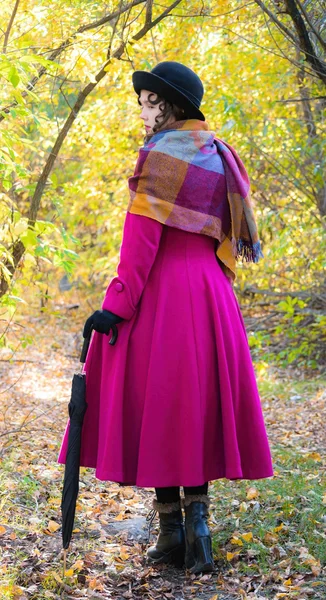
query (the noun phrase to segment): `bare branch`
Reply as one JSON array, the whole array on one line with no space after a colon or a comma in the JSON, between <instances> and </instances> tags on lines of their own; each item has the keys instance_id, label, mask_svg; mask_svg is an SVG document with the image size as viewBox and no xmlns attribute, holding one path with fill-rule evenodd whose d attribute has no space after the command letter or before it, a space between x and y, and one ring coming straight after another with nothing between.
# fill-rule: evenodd
<instances>
[{"instance_id":1,"label":"bare branch","mask_svg":"<svg viewBox=\"0 0 326 600\"><path fill-rule=\"evenodd\" d=\"M303 185L297 177L294 177L289 168L288 169L285 165L275 158L271 157L270 153L264 151L261 145L256 143L255 139L251 136L247 136L249 141L251 145L258 149L265 159L267 163L271 164L274 170L280 174L282 182L285 176L287 181L291 181L294 187L301 192L314 203L316 199L315 196L308 191L306 186ZM284 189L287 189L284 185Z\"/></svg>"},{"instance_id":2,"label":"bare branch","mask_svg":"<svg viewBox=\"0 0 326 600\"><path fill-rule=\"evenodd\" d=\"M146 3L146 10L145 25L149 25L152 21L152 14L153 4L153 0L147 0Z\"/></svg>"},{"instance_id":3,"label":"bare branch","mask_svg":"<svg viewBox=\"0 0 326 600\"><path fill-rule=\"evenodd\" d=\"M5 33L4 40L3 48L2 52L5 54L6 53L9 36L11 31L12 27L18 8L20 1L21 0L16 0L14 8Z\"/></svg>"},{"instance_id":4,"label":"bare branch","mask_svg":"<svg viewBox=\"0 0 326 600\"><path fill-rule=\"evenodd\" d=\"M295 45L298 45L299 43L290 30L277 18L275 14L270 11L261 0L255 0L255 1L260 7L272 20L283 32L288 38L290 38Z\"/></svg>"},{"instance_id":5,"label":"bare branch","mask_svg":"<svg viewBox=\"0 0 326 600\"><path fill-rule=\"evenodd\" d=\"M310 103L308 99L309 93L305 83L304 73L302 69L298 69L297 76L299 91L302 101L301 110L302 108L304 120L307 128L308 138L317 138L317 131Z\"/></svg>"},{"instance_id":6,"label":"bare branch","mask_svg":"<svg viewBox=\"0 0 326 600\"><path fill-rule=\"evenodd\" d=\"M80 27L74 35L81 33L88 30L96 28L104 24L108 23L108 22L117 18L132 8L137 5L145 2L147 0L134 0L128 4L121 6L114 12L99 20L89 24Z\"/></svg>"},{"instance_id":7,"label":"bare branch","mask_svg":"<svg viewBox=\"0 0 326 600\"><path fill-rule=\"evenodd\" d=\"M180 4L181 0L175 0L163 13L148 25L145 24L143 28L132 38L136 41L137 41L147 33L151 28L155 26L162 20L169 15L172 10L178 5Z\"/></svg>"},{"instance_id":8,"label":"bare branch","mask_svg":"<svg viewBox=\"0 0 326 600\"><path fill-rule=\"evenodd\" d=\"M153 46L154 56L155 54L155 59L157 63L159 62L159 58L157 52L155 41L152 29L151 32L151 37Z\"/></svg>"},{"instance_id":9,"label":"bare branch","mask_svg":"<svg viewBox=\"0 0 326 600\"><path fill-rule=\"evenodd\" d=\"M63 143L71 127L84 103L87 97L97 85L106 75L106 68L111 61L110 57L104 64L99 72L95 76L95 81L88 84L85 87L79 94L70 114L61 130L49 156L38 182L32 200L29 215L29 225L34 226L41 199L45 186L46 182ZM169 7L158 17L140 29L140 31L134 35L132 39L137 41L143 37L146 33L166 16L168 15L171 10L181 2L181 0L175 0L175 2ZM112 56L112 58L120 59L125 50L126 42L122 42L119 47Z\"/></svg>"},{"instance_id":10,"label":"bare branch","mask_svg":"<svg viewBox=\"0 0 326 600\"><path fill-rule=\"evenodd\" d=\"M298 35L301 50L319 78L326 84L326 64L321 61L317 56L312 45L310 38L303 19L296 5L295 0L285 0L285 4L287 8L287 11L291 18Z\"/></svg>"},{"instance_id":11,"label":"bare branch","mask_svg":"<svg viewBox=\"0 0 326 600\"><path fill-rule=\"evenodd\" d=\"M278 100L274 100L274 102L283 103L301 102L303 101L302 98L296 98L298 99L292 98L294 99ZM308 101L317 100L326 100L326 96L309 96L311 97L306 97L305 100L310 100Z\"/></svg>"},{"instance_id":12,"label":"bare branch","mask_svg":"<svg viewBox=\"0 0 326 600\"><path fill-rule=\"evenodd\" d=\"M97 28L107 23L116 19L131 8L145 2L147 0L131 0L133 1L121 7L109 15L91 23L82 26L54 50L46 60L55 61L60 54L69 46L71 45L71 41L79 34L92 29ZM26 90L30 91L34 89L35 86L41 78L47 71L47 67L43 66L39 70L37 75L30 80L26 87ZM0 109L0 122L5 119L5 115L9 113L11 108L17 105L17 101L13 101L10 105ZM23 92L21 96L25 97L28 95L27 92Z\"/></svg>"},{"instance_id":13,"label":"bare branch","mask_svg":"<svg viewBox=\"0 0 326 600\"><path fill-rule=\"evenodd\" d=\"M292 20L298 36L297 38L277 17L265 4L262 0L255 0L256 4L263 10L285 35L285 37L292 41L297 48L303 52L307 61L311 66L314 74L326 84L326 64L317 57L308 34L304 21L296 4L296 0L284 0L287 11Z\"/></svg>"},{"instance_id":14,"label":"bare branch","mask_svg":"<svg viewBox=\"0 0 326 600\"><path fill-rule=\"evenodd\" d=\"M320 34L314 26L309 17L303 5L300 1L301 0L297 0L297 3L309 26L311 30L317 38L320 43L324 49L325 51L326 49L326 44Z\"/></svg>"},{"instance_id":15,"label":"bare branch","mask_svg":"<svg viewBox=\"0 0 326 600\"><path fill-rule=\"evenodd\" d=\"M114 22L114 23L110 40L107 52L107 59L110 59L111 55L113 40L114 42L114 36L115 36L118 23L119 20L117 18Z\"/></svg>"},{"instance_id":16,"label":"bare branch","mask_svg":"<svg viewBox=\"0 0 326 600\"><path fill-rule=\"evenodd\" d=\"M255 0L252 0L248 2L230 10L222 13L210 14L209 14L204 11L202 11L198 13L192 13L186 14L174 13L173 16L174 17L184 18L203 17L211 19L229 15L255 3Z\"/></svg>"},{"instance_id":17,"label":"bare branch","mask_svg":"<svg viewBox=\"0 0 326 600\"><path fill-rule=\"evenodd\" d=\"M0 438L7 436L12 434L19 433L25 428L27 427L33 422L37 420L51 412L52 414L53 410L53 407L51 407L45 411L43 411L39 414L28 420L28 418L32 413L34 409L31 409L29 413L25 416L21 424L15 428L10 430L5 431L2 433L0 433Z\"/></svg>"},{"instance_id":18,"label":"bare branch","mask_svg":"<svg viewBox=\"0 0 326 600\"><path fill-rule=\"evenodd\" d=\"M229 32L235 36L247 42L253 46L261 49L269 53L279 57L287 60L292 64L297 67L302 67L302 65L288 56L286 57L283 52L281 54L256 42L252 41L249 37L244 36L229 28L223 25L221 26L212 26L212 29L216 30L221 29ZM308 75L313 75L313 70L308 70L305 66L305 73Z\"/></svg>"}]
</instances>

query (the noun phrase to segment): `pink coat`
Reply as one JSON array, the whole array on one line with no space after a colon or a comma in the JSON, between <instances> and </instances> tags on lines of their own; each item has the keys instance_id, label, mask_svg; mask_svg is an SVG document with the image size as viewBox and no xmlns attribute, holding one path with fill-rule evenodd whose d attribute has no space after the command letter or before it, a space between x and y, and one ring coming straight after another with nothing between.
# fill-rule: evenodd
<instances>
[{"instance_id":1,"label":"pink coat","mask_svg":"<svg viewBox=\"0 0 326 600\"><path fill-rule=\"evenodd\" d=\"M215 240L209 236L188 232L164 225L150 218L126 212L117 276L109 283L102 307L126 319L117 325L118 339L115 345L111 346L106 335L94 333L85 366L88 404L82 432L81 465L96 468L95 475L99 479L146 487L195 486L220 478L238 479L254 479L271 477L273 473L270 451L246 333L238 303L231 284L219 265L215 253ZM68 420L58 459L58 463L65 463L69 425Z\"/></svg>"}]
</instances>

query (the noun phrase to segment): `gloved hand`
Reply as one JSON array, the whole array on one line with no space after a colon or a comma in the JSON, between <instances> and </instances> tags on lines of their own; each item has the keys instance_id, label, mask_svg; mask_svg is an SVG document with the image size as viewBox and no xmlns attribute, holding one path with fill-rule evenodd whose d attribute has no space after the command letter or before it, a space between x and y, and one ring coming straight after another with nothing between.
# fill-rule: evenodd
<instances>
[{"instance_id":1,"label":"gloved hand","mask_svg":"<svg viewBox=\"0 0 326 600\"><path fill-rule=\"evenodd\" d=\"M124 319L116 315L110 311L104 309L96 310L86 321L84 326L83 335L84 339L89 336L91 332L91 328L100 333L108 335L113 324L116 324L124 320Z\"/></svg>"}]
</instances>

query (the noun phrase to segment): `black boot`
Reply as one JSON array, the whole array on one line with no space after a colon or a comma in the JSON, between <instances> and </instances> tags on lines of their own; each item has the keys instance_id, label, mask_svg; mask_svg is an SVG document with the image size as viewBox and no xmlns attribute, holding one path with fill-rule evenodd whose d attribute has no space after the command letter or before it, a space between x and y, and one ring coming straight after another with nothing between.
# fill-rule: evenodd
<instances>
[{"instance_id":1,"label":"black boot","mask_svg":"<svg viewBox=\"0 0 326 600\"><path fill-rule=\"evenodd\" d=\"M153 518L156 512L159 512L160 528L160 532L155 546L151 546L147 551L147 561L152 564L171 563L178 567L182 567L184 563L185 549L185 535L180 501L169 503L160 503L155 499L153 499Z\"/></svg>"},{"instance_id":2,"label":"black boot","mask_svg":"<svg viewBox=\"0 0 326 600\"><path fill-rule=\"evenodd\" d=\"M187 495L181 500L185 510L185 523L186 545L185 566L193 573L209 572L213 570L214 566L211 537L207 522L208 516L208 509L210 501L208 496L203 493L198 495Z\"/></svg>"}]
</instances>

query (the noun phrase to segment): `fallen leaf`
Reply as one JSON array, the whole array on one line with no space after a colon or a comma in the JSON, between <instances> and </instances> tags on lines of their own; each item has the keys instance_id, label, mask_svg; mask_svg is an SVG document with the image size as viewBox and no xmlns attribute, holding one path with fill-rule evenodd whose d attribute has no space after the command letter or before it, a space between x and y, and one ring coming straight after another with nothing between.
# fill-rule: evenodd
<instances>
[{"instance_id":1,"label":"fallen leaf","mask_svg":"<svg viewBox=\"0 0 326 600\"><path fill-rule=\"evenodd\" d=\"M78 559L71 567L71 568L73 571L77 570L81 570L84 566L84 561L82 559Z\"/></svg>"},{"instance_id":2,"label":"fallen leaf","mask_svg":"<svg viewBox=\"0 0 326 600\"><path fill-rule=\"evenodd\" d=\"M114 516L114 520L120 521L124 520L124 513L120 512L122 513L119 513L115 518Z\"/></svg>"},{"instance_id":3,"label":"fallen leaf","mask_svg":"<svg viewBox=\"0 0 326 600\"><path fill-rule=\"evenodd\" d=\"M102 583L100 582L95 578L91 579L90 578L88 585L89 589L101 591L105 590L104 589L104 587Z\"/></svg>"},{"instance_id":4,"label":"fallen leaf","mask_svg":"<svg viewBox=\"0 0 326 600\"><path fill-rule=\"evenodd\" d=\"M232 545L233 544L236 545L243 546L243 544L242 540L235 536L233 537L232 537L230 541Z\"/></svg>"},{"instance_id":5,"label":"fallen leaf","mask_svg":"<svg viewBox=\"0 0 326 600\"><path fill-rule=\"evenodd\" d=\"M72 567L71 569L65 571L65 575L66 577L70 577L74 575L74 571Z\"/></svg>"},{"instance_id":6,"label":"fallen leaf","mask_svg":"<svg viewBox=\"0 0 326 600\"><path fill-rule=\"evenodd\" d=\"M275 543L278 541L278 536L273 534L274 533L268 532L267 532L264 537L264 541L268 543L274 544Z\"/></svg>"},{"instance_id":7,"label":"fallen leaf","mask_svg":"<svg viewBox=\"0 0 326 600\"><path fill-rule=\"evenodd\" d=\"M84 557L84 564L87 568L93 565L97 558L97 556L95 552L88 552Z\"/></svg>"},{"instance_id":8,"label":"fallen leaf","mask_svg":"<svg viewBox=\"0 0 326 600\"><path fill-rule=\"evenodd\" d=\"M98 524L94 523L91 524L86 527L87 530L94 531L99 529L99 528Z\"/></svg>"},{"instance_id":9,"label":"fallen leaf","mask_svg":"<svg viewBox=\"0 0 326 600\"><path fill-rule=\"evenodd\" d=\"M237 551L235 552L227 552L226 557L228 561L231 561L233 558L238 556L240 552L241 551Z\"/></svg>"},{"instance_id":10,"label":"fallen leaf","mask_svg":"<svg viewBox=\"0 0 326 600\"><path fill-rule=\"evenodd\" d=\"M259 495L259 491L256 489L258 488L250 487L247 492L247 496L246 494L247 499L251 500L255 498Z\"/></svg>"},{"instance_id":11,"label":"fallen leaf","mask_svg":"<svg viewBox=\"0 0 326 600\"><path fill-rule=\"evenodd\" d=\"M246 532L248 533L241 534L241 536L246 542L247 540L247 542L252 540L253 539L253 535L252 532Z\"/></svg>"},{"instance_id":12,"label":"fallen leaf","mask_svg":"<svg viewBox=\"0 0 326 600\"><path fill-rule=\"evenodd\" d=\"M59 574L55 571L49 571L51 572L47 573L48 576L52 576L57 582L61 584L62 582L63 584L63 581Z\"/></svg>"},{"instance_id":13,"label":"fallen leaf","mask_svg":"<svg viewBox=\"0 0 326 600\"><path fill-rule=\"evenodd\" d=\"M24 589L14 584L12 588L7 590L10 591L10 598L12 598L12 600L26 600L27 598L25 594L24 593Z\"/></svg>"},{"instance_id":14,"label":"fallen leaf","mask_svg":"<svg viewBox=\"0 0 326 600\"><path fill-rule=\"evenodd\" d=\"M308 454L307 453L307 458L310 458L316 461L322 461L322 457L321 457L320 453L316 452L312 452Z\"/></svg>"},{"instance_id":15,"label":"fallen leaf","mask_svg":"<svg viewBox=\"0 0 326 600\"><path fill-rule=\"evenodd\" d=\"M313 575L318 576L320 573L321 569L321 565L320 561L310 554L307 548L303 547L300 548L300 553L299 558L303 559L303 564L305 564L311 567L311 572L312 570Z\"/></svg>"},{"instance_id":16,"label":"fallen leaf","mask_svg":"<svg viewBox=\"0 0 326 600\"><path fill-rule=\"evenodd\" d=\"M60 527L60 524L52 520L50 520L46 529L52 533L56 532Z\"/></svg>"},{"instance_id":17,"label":"fallen leaf","mask_svg":"<svg viewBox=\"0 0 326 600\"><path fill-rule=\"evenodd\" d=\"M319 575L321 571L321 566L320 564L321 563L317 564L310 565L312 573L314 576L318 576Z\"/></svg>"}]
</instances>

